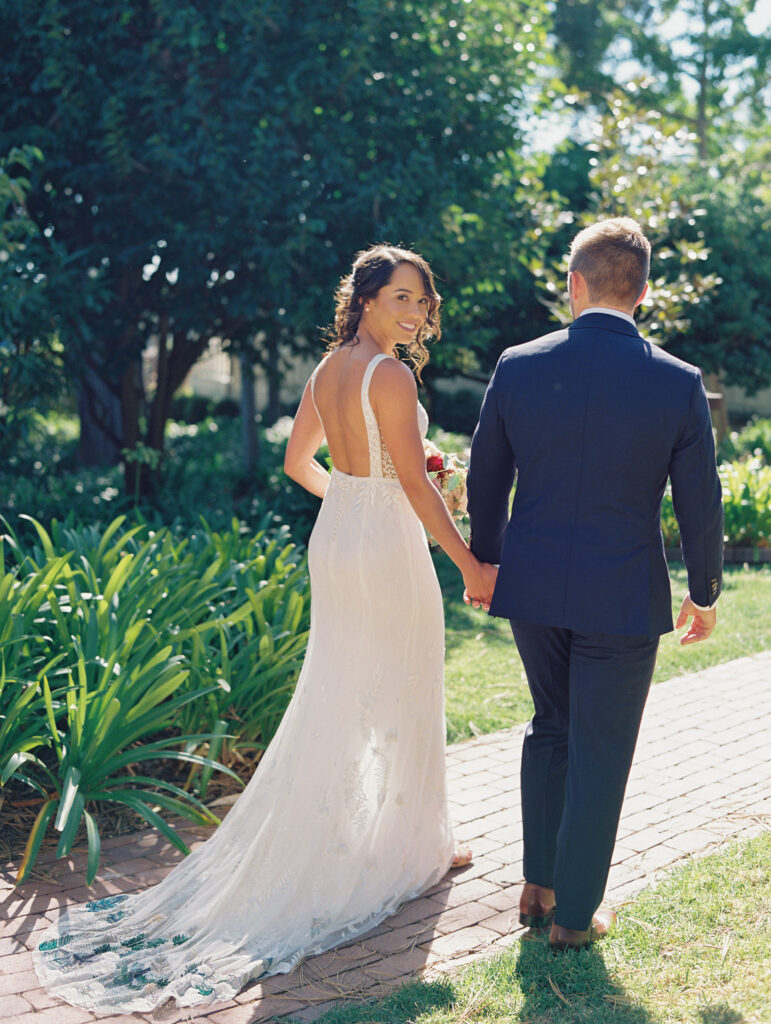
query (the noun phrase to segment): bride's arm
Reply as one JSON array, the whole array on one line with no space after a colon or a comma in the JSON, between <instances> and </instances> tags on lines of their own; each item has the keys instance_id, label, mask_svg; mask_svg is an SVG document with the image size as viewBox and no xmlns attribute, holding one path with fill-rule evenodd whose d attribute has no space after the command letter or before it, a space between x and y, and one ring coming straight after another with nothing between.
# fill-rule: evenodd
<instances>
[{"instance_id":1,"label":"bride's arm","mask_svg":"<svg viewBox=\"0 0 771 1024\"><path fill-rule=\"evenodd\" d=\"M417 421L417 389L413 375L404 364L391 360L380 363L373 377L370 396L384 441L403 489L416 513L428 531L461 571L469 596L489 606L497 575L497 568L476 559L458 530L440 494L427 474L425 453Z\"/></svg>"},{"instance_id":2,"label":"bride's arm","mask_svg":"<svg viewBox=\"0 0 771 1024\"><path fill-rule=\"evenodd\" d=\"M329 474L314 457L324 440L324 430L312 400L309 382L307 383L299 405L285 453L284 470L288 476L317 497L324 498L329 482Z\"/></svg>"}]
</instances>

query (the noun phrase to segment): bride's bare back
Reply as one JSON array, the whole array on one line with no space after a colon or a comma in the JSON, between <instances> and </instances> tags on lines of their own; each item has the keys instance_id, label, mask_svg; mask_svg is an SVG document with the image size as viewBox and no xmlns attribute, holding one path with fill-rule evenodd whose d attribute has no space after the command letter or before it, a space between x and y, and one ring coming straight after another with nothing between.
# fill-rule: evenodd
<instances>
[{"instance_id":1,"label":"bride's bare back","mask_svg":"<svg viewBox=\"0 0 771 1024\"><path fill-rule=\"evenodd\" d=\"M363 346L356 345L341 347L326 357L316 371L313 392L316 407L324 428L332 462L339 471L348 475L363 477L370 475L369 450L361 397L362 384L366 370L372 358L371 352Z\"/></svg>"}]
</instances>

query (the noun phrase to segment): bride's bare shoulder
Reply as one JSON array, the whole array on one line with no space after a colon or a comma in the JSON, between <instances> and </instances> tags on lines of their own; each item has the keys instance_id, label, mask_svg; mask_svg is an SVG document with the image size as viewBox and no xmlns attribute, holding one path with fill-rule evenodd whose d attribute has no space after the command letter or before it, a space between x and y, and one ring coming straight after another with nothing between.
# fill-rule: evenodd
<instances>
[{"instance_id":1,"label":"bride's bare shoulder","mask_svg":"<svg viewBox=\"0 0 771 1024\"><path fill-rule=\"evenodd\" d=\"M384 359L377 366L372 377L371 396L374 403L400 403L410 400L414 402L417 397L417 388L414 376L408 366L396 359Z\"/></svg>"}]
</instances>

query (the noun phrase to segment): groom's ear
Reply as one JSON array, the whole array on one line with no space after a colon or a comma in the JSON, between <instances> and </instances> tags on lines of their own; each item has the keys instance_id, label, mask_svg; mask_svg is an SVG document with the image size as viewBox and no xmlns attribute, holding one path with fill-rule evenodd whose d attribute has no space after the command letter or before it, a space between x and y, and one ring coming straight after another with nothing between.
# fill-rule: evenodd
<instances>
[{"instance_id":1,"label":"groom's ear","mask_svg":"<svg viewBox=\"0 0 771 1024\"><path fill-rule=\"evenodd\" d=\"M568 272L568 285L570 297L576 300L588 297L588 287L584 276L580 271L572 270Z\"/></svg>"},{"instance_id":2,"label":"groom's ear","mask_svg":"<svg viewBox=\"0 0 771 1024\"><path fill-rule=\"evenodd\" d=\"M640 295L635 304L635 309L642 302L646 295L648 291L648 283L646 282Z\"/></svg>"}]
</instances>

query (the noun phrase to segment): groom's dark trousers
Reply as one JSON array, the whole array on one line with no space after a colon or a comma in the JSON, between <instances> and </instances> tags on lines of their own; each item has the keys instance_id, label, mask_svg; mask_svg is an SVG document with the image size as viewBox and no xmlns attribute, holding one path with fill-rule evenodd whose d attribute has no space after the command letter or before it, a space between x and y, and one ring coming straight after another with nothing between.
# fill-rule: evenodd
<instances>
[{"instance_id":1,"label":"groom's dark trousers","mask_svg":"<svg viewBox=\"0 0 771 1024\"><path fill-rule=\"evenodd\" d=\"M643 340L632 323L609 313L586 313L566 329L503 352L487 391L472 445L468 490L472 550L480 559L501 565L490 614L509 618L536 708L522 748L522 793L525 880L556 890L556 923L573 930L587 929L604 893L627 779L661 634L673 629L670 586L660 529L660 505L669 478L692 599L699 606L711 606L720 592L722 553L722 509L708 406L699 371ZM517 483L511 515L508 502L516 471Z\"/></svg>"}]
</instances>

